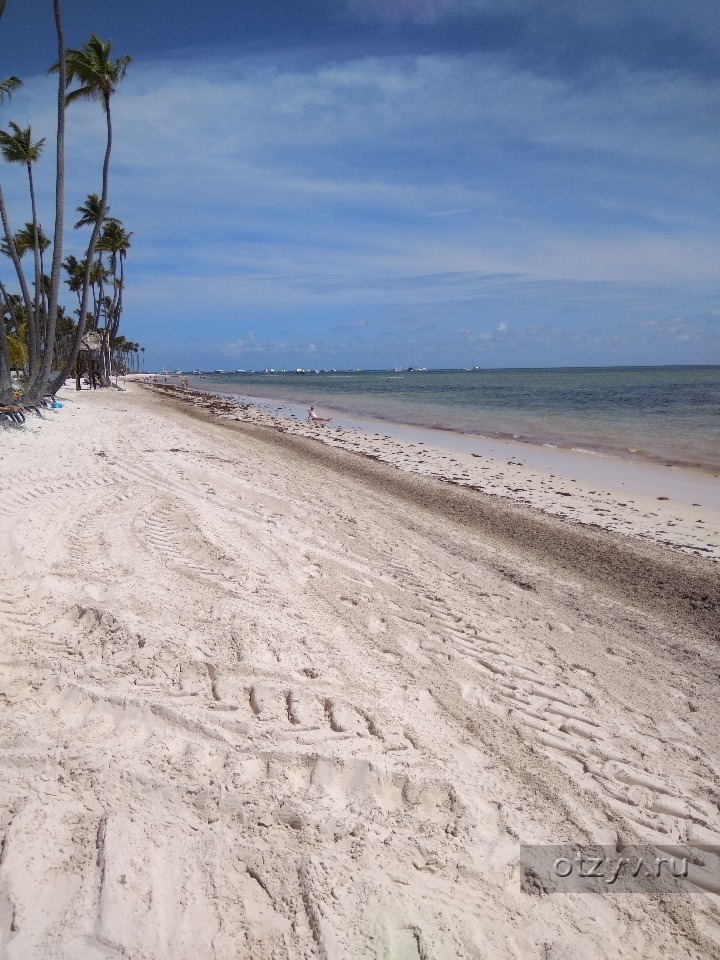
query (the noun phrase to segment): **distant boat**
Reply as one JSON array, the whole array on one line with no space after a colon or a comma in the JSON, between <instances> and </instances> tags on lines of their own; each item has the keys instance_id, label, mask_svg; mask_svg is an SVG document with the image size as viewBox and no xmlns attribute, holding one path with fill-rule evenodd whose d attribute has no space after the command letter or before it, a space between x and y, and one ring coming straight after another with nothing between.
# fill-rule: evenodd
<instances>
[{"instance_id":1,"label":"distant boat","mask_svg":"<svg viewBox=\"0 0 720 960\"><path fill-rule=\"evenodd\" d=\"M213 373L219 374L223 374L225 371L221 369L217 369L213 371L215 372Z\"/></svg>"},{"instance_id":2,"label":"distant boat","mask_svg":"<svg viewBox=\"0 0 720 960\"><path fill-rule=\"evenodd\" d=\"M199 368L195 369L192 372L194 376L198 376L202 373L201 372Z\"/></svg>"}]
</instances>

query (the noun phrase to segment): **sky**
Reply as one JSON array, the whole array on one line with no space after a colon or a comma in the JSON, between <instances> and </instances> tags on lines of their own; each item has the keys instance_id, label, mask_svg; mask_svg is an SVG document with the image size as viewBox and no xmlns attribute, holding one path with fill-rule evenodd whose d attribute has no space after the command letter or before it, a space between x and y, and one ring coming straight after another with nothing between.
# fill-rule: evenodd
<instances>
[{"instance_id":1,"label":"sky","mask_svg":"<svg viewBox=\"0 0 720 960\"><path fill-rule=\"evenodd\" d=\"M112 57L128 54L133 60L112 101L113 138L109 206L131 232L121 333L144 346L146 369L290 369L422 367L511 367L720 362L720 16L713 0L346 0L61 0L66 46L78 48L92 33L113 42ZM52 234L56 87L45 71L57 58L51 0L8 0L0 25L0 74L19 76L25 84L0 110L0 130L12 119L48 142L35 169L41 223ZM98 103L77 102L68 108L65 254L81 255L88 236L73 229L76 208L90 192L100 192L106 120ZM14 230L30 218L24 168L2 162L0 176ZM0 276L13 290L12 264L3 257Z\"/></svg>"}]
</instances>

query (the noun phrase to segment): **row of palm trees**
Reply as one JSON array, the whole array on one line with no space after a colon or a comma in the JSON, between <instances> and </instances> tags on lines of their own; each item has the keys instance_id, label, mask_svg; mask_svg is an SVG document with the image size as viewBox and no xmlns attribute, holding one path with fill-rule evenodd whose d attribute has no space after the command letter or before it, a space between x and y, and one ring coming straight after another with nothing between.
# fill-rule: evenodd
<instances>
[{"instance_id":1,"label":"row of palm trees","mask_svg":"<svg viewBox=\"0 0 720 960\"><path fill-rule=\"evenodd\" d=\"M124 285L124 262L131 245L130 240L132 233L127 232L119 219L109 216L109 208L106 208L101 231L95 246L95 257L90 265L89 280L92 309L86 311L86 322L91 330L100 333L99 357L100 361L100 375L104 385L109 385L112 367L112 354L120 323ZM66 282L69 288L78 298L78 313L82 308L82 298L88 261L69 255L62 263L68 275ZM93 227L102 216L101 199L97 194L90 194L83 205L77 208L81 216L74 226L76 230L86 226Z\"/></svg>"},{"instance_id":2,"label":"row of palm trees","mask_svg":"<svg viewBox=\"0 0 720 960\"><path fill-rule=\"evenodd\" d=\"M109 383L111 371L111 356L120 323L124 285L124 263L132 236L117 218L106 216L96 247L90 273L90 295L93 304L86 317L89 330L99 333L99 372L104 383ZM15 249L20 260L31 249L38 258L40 283L36 282L36 314L40 319L39 329L34 332L37 341L43 338L50 278L44 273L44 254L51 244L40 225L27 222L14 236ZM6 295L3 308L7 329L11 366L29 375L28 318L20 296ZM77 331L77 324L65 316L64 308L59 305L57 322L54 343L56 369L65 364L70 351L68 347L68 333ZM66 285L77 295L80 308L86 262L69 254L61 264L67 274ZM78 211L82 215L75 228L93 224L100 213L100 197L91 193ZM0 152L7 161L5 133L0 130ZM0 251L7 255L10 251L5 241L0 243Z\"/></svg>"},{"instance_id":3,"label":"row of palm trees","mask_svg":"<svg viewBox=\"0 0 720 960\"><path fill-rule=\"evenodd\" d=\"M144 356L145 348L140 346L137 342L133 342L127 341L123 336L118 336L115 340L113 348L113 356L115 369L122 373L139 373L141 356L144 368Z\"/></svg>"},{"instance_id":4,"label":"row of palm trees","mask_svg":"<svg viewBox=\"0 0 720 960\"><path fill-rule=\"evenodd\" d=\"M29 402L37 402L47 393L54 394L69 376L90 330L100 334L101 377L108 384L122 308L124 265L131 237L118 219L109 217L108 199L109 169L112 146L111 98L131 62L127 55L111 60L111 41L105 42L93 34L81 48L65 50L59 0L52 0L59 59L47 72L57 74L57 128L55 218L52 242L43 232L38 219L32 166L40 159L45 140L33 140L31 126L23 128L10 121L7 131L0 131L0 151L6 161L23 164L27 169L31 219L19 230L13 233L0 184L0 213L4 236L3 251L11 259L21 292L12 295L0 281L0 304L4 313L0 325L0 404L9 404L13 393L11 366L17 365L18 353L22 353L27 376L23 397ZM84 258L62 257L64 206L64 138L66 106L81 100L99 101L106 117L106 138L100 194L91 194L78 210L82 216L75 226L92 228ZM78 297L77 324L70 322L59 302L61 268L67 270L69 287ZM22 81L13 76L0 81L0 104L11 97ZM33 290L32 295L22 263L23 254L33 251ZM52 262L49 276L45 275L43 254L52 245ZM4 10L6 0L0 0L0 17Z\"/></svg>"}]
</instances>

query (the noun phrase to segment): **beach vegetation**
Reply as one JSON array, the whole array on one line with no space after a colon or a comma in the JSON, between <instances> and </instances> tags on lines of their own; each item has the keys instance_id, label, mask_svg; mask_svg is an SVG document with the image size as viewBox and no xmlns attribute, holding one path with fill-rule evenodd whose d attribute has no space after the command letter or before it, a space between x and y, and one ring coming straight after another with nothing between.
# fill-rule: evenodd
<instances>
[{"instance_id":1,"label":"beach vegetation","mask_svg":"<svg viewBox=\"0 0 720 960\"><path fill-rule=\"evenodd\" d=\"M20 259L28 249L32 249L34 256L34 288L33 309L29 312L30 376L35 376L37 372L40 341L41 284L42 270L40 241L32 167L40 158L45 139L33 141L31 127L20 128L16 123L9 121L10 132L0 130L0 152L5 160L10 163L19 163L25 166L27 170L32 218L32 223L26 224L25 231L18 232L14 238L17 255ZM44 236L45 250L50 243Z\"/></svg>"},{"instance_id":2,"label":"beach vegetation","mask_svg":"<svg viewBox=\"0 0 720 960\"><path fill-rule=\"evenodd\" d=\"M17 334L7 332L7 339L9 363L11 368L17 370L26 370L28 357L26 342L26 324L21 324Z\"/></svg>"},{"instance_id":3,"label":"beach vegetation","mask_svg":"<svg viewBox=\"0 0 720 960\"><path fill-rule=\"evenodd\" d=\"M52 0L59 57L47 72L57 77L57 125L54 228L51 238L45 234L38 219L33 170L42 155L45 138L35 139L30 125L23 127L10 120L0 134L0 154L7 163L22 164L27 172L31 219L21 229L13 231L0 185L0 210L4 239L0 248L12 263L20 292L12 292L0 281L0 404L7 404L13 396L12 369L22 372L24 399L37 403L46 393L55 394L76 367L80 350L87 350L89 334L99 357L101 383L109 387L115 358L127 367L130 350L125 339L116 350L123 301L124 265L132 236L117 218L108 216L109 172L113 139L111 100L130 63L130 56L111 57L112 41L104 41L94 34L77 49L65 49L59 0ZM80 216L75 229L91 228L84 257L63 256L65 185L65 115L68 105L85 100L100 102L106 121L106 140L102 164L100 192L91 193L77 209ZM67 272L67 288L78 297L75 322L59 303L62 268ZM0 80L0 104L10 99L22 81L12 76ZM22 257L32 252L32 283L28 282ZM45 254L52 246L52 261L49 275L45 274ZM0 17L6 4L0 0Z\"/></svg>"},{"instance_id":4,"label":"beach vegetation","mask_svg":"<svg viewBox=\"0 0 720 960\"><path fill-rule=\"evenodd\" d=\"M116 337L113 349L115 356L115 365L121 372L132 373L140 372L140 354L145 350L138 343L128 341L122 336Z\"/></svg>"}]
</instances>

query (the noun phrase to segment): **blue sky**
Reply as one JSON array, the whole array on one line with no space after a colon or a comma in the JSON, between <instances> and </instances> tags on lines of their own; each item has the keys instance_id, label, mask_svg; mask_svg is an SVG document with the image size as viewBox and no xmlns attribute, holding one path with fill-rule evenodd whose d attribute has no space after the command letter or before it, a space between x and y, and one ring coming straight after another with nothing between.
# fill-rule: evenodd
<instances>
[{"instance_id":1,"label":"blue sky","mask_svg":"<svg viewBox=\"0 0 720 960\"><path fill-rule=\"evenodd\" d=\"M93 32L113 42L113 55L130 54L134 60L113 101L114 146L109 206L132 233L122 333L145 346L146 367L216 368L533 366L589 364L720 363L720 170L720 21L716 0L597 0L204 0L203 5L183 0L62 0L66 44L77 47ZM54 84L44 73L55 57L51 0L9 0L0 25L1 73L19 75L26 84L0 112L0 125L31 122L35 136L48 136L48 148L36 171L43 223L50 234ZM68 110L66 253L80 254L81 235L71 229L77 204L99 187L105 122L99 105L78 103ZM22 169L2 164L0 175L15 226L30 218ZM11 282L11 264L5 261L0 276Z\"/></svg>"}]
</instances>

